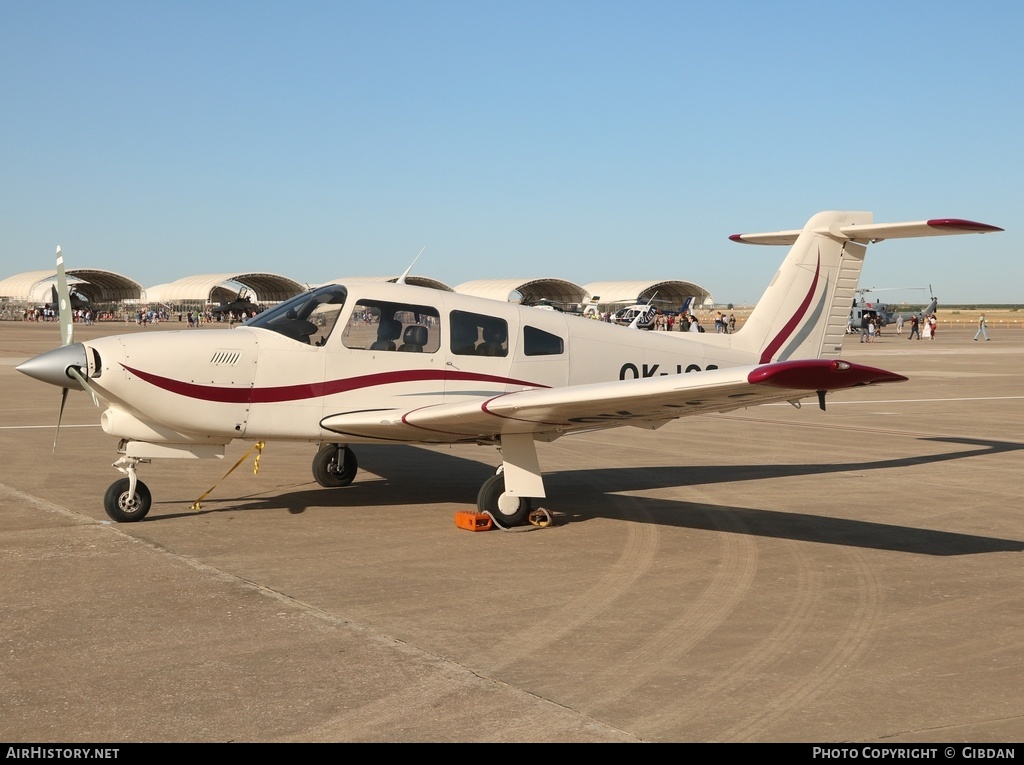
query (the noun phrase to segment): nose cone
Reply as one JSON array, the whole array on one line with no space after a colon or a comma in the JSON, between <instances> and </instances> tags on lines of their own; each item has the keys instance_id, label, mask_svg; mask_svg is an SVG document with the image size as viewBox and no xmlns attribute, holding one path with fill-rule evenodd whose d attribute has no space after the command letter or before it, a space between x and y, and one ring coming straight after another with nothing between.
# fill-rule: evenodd
<instances>
[{"instance_id":1,"label":"nose cone","mask_svg":"<svg viewBox=\"0 0 1024 765\"><path fill-rule=\"evenodd\" d=\"M67 369L72 366L86 371L88 367L88 360L84 345L80 343L73 343L47 352L26 361L16 367L17 370L35 379L63 388L71 388L81 390L81 384L67 373Z\"/></svg>"}]
</instances>

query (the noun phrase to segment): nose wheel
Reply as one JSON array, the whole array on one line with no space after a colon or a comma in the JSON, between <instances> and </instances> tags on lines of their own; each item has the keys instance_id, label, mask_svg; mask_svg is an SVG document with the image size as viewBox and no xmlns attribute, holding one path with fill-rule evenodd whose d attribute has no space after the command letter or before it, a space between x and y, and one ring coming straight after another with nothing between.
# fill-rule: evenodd
<instances>
[{"instance_id":1,"label":"nose wheel","mask_svg":"<svg viewBox=\"0 0 1024 765\"><path fill-rule=\"evenodd\" d=\"M152 497L148 488L143 482L135 480L134 493L131 489L132 480L126 477L117 480L107 489L104 499L104 509L110 518L119 523L141 521L151 509Z\"/></svg>"}]
</instances>

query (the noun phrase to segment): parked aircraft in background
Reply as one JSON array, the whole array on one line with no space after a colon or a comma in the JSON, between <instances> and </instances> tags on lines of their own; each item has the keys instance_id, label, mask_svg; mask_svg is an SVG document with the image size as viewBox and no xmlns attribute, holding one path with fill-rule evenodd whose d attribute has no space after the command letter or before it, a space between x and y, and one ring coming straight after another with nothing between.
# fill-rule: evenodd
<instances>
[{"instance_id":1,"label":"parked aircraft in background","mask_svg":"<svg viewBox=\"0 0 1024 765\"><path fill-rule=\"evenodd\" d=\"M247 290L243 289L233 300L220 302L217 306L211 309L211 313L215 315L233 313L237 316L247 316L257 310L257 306L248 295Z\"/></svg>"},{"instance_id":2,"label":"parked aircraft in background","mask_svg":"<svg viewBox=\"0 0 1024 765\"><path fill-rule=\"evenodd\" d=\"M847 327L847 334L860 332L864 318L875 319L879 330L893 323L898 312L892 305L876 300L866 300L868 296L878 292L890 290L919 290L923 292L926 288L891 288L871 289L863 288L855 290L855 295L860 295L853 302ZM924 316L932 315L937 309L937 298L932 296L931 301L923 311L918 313ZM910 311L905 311L909 315L916 312ZM929 295L932 290L930 284L928 290Z\"/></svg>"},{"instance_id":3,"label":"parked aircraft in background","mask_svg":"<svg viewBox=\"0 0 1024 765\"><path fill-rule=\"evenodd\" d=\"M416 444L473 443L498 447L503 463L478 491L477 506L505 527L532 521L531 500L546 496L535 443L576 433L625 426L655 429L676 418L814 397L824 409L826 393L857 386L905 380L901 375L839 359L850 306L868 244L885 239L1001 231L997 227L954 218L874 225L868 212L823 212L812 217L802 229L730 237L740 243L793 245L744 326L734 334L643 332L572 315L408 285L404 275L395 283L359 282L327 285L295 297L233 329L129 334L74 343L69 310L61 310L62 346L20 364L19 371L62 389L61 413L68 389L85 390L102 409L102 429L119 440L116 466L125 476L112 484L105 495L105 511L117 521L140 521L150 510L152 498L136 469L158 458L221 458L232 440L306 442L320 445L312 461L313 476L324 487L343 487L358 473L352 443L383 441ZM63 259L58 248L58 281L62 295L68 294Z\"/></svg>"},{"instance_id":4,"label":"parked aircraft in background","mask_svg":"<svg viewBox=\"0 0 1024 765\"><path fill-rule=\"evenodd\" d=\"M91 305L88 297L79 293L75 288L70 288L68 295L68 301L72 311L88 309ZM53 311L59 313L60 309L60 300L57 285L55 284L51 286L51 302L47 305Z\"/></svg>"}]
</instances>

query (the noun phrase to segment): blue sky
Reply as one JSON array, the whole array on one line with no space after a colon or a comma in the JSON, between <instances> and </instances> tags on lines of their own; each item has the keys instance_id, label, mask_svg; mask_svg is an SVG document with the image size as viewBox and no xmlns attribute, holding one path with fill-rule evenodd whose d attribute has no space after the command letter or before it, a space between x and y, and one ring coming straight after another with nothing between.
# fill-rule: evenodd
<instances>
[{"instance_id":1,"label":"blue sky","mask_svg":"<svg viewBox=\"0 0 1024 765\"><path fill-rule=\"evenodd\" d=\"M687 279L703 285L721 302L756 302L785 251L729 242L730 233L798 228L819 209L871 210L880 222L959 216L1004 227L1005 234L885 242L870 248L861 286L887 288L932 287L943 302L1024 303L1021 239L1024 204L1024 59L1018 50L1024 2L674 2L391 0L312 2L64 2L0 0L0 278L50 266L58 242L71 266L111 269L151 286L195 273L269 271L312 283L348 275L398 274L427 246L413 270L453 285L479 278L552 276L580 283L611 279ZM891 291L884 298L919 300L921 290Z\"/></svg>"}]
</instances>

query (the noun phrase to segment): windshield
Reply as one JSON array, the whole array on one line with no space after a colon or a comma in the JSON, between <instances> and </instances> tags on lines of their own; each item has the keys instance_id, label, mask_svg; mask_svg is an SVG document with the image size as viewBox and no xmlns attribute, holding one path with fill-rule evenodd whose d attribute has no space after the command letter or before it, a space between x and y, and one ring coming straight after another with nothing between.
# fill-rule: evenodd
<instances>
[{"instance_id":1,"label":"windshield","mask_svg":"<svg viewBox=\"0 0 1024 765\"><path fill-rule=\"evenodd\" d=\"M325 344L332 331L347 297L346 289L338 285L329 285L310 292L304 293L260 314L246 323L245 327L256 327L273 331L302 343L321 346Z\"/></svg>"}]
</instances>

